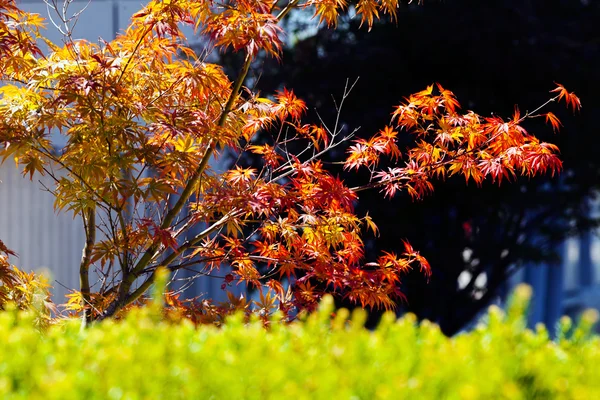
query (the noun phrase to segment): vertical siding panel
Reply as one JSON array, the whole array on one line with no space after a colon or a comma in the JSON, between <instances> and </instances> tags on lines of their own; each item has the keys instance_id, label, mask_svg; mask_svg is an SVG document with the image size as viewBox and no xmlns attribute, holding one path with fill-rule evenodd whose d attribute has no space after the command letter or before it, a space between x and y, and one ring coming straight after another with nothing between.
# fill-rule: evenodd
<instances>
[{"instance_id":1,"label":"vertical siding panel","mask_svg":"<svg viewBox=\"0 0 600 400\"><path fill-rule=\"evenodd\" d=\"M562 262L557 265L544 266L548 271L548 286L547 290L545 322L551 333L554 333L554 329L563 312L563 305L565 290L563 278L565 266L564 256L565 252L565 245L563 245L561 250Z\"/></svg>"},{"instance_id":2,"label":"vertical siding panel","mask_svg":"<svg viewBox=\"0 0 600 400\"><path fill-rule=\"evenodd\" d=\"M579 238L580 253L579 268L579 279L578 286L581 288L586 288L592 286L594 283L591 248L592 242L592 233L588 232L584 232Z\"/></svg>"},{"instance_id":3,"label":"vertical siding panel","mask_svg":"<svg viewBox=\"0 0 600 400\"><path fill-rule=\"evenodd\" d=\"M533 297L531 301L530 312L530 323L533 325L539 322L545 322L546 308L546 301L548 294L548 265L542 265L530 264L525 267L525 280L533 289Z\"/></svg>"},{"instance_id":4,"label":"vertical siding panel","mask_svg":"<svg viewBox=\"0 0 600 400\"><path fill-rule=\"evenodd\" d=\"M563 254L563 261L565 264L564 278L566 291L573 291L577 289L578 283L578 265L580 258L579 251L579 247L577 238L568 238L565 242L565 250Z\"/></svg>"},{"instance_id":5,"label":"vertical siding panel","mask_svg":"<svg viewBox=\"0 0 600 400\"><path fill-rule=\"evenodd\" d=\"M8 246L19 254L18 258L11 260L15 265L27 271L38 270L45 268L51 272L54 300L60 303L64 302L64 295L69 290L53 281L58 281L67 287L75 289L78 285L77 266L83 240L83 230L69 213L55 214L53 207L53 195L44 190L38 181L49 187L54 186L50 177L40 177L32 182L22 176L12 162L6 162L0 169L1 182L0 187L0 237Z\"/></svg>"}]
</instances>

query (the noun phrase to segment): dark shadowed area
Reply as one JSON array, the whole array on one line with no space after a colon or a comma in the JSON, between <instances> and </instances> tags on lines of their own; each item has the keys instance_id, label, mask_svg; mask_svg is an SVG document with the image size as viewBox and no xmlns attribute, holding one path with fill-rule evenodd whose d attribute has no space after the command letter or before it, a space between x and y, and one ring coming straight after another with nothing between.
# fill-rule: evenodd
<instances>
[{"instance_id":1,"label":"dark shadowed area","mask_svg":"<svg viewBox=\"0 0 600 400\"><path fill-rule=\"evenodd\" d=\"M565 125L557 136L540 117L539 124L528 121L524 127L542 139L560 145L565 170L561 176L519 180L496 185L487 182L480 188L459 178L436 184L435 194L416 204L406 194L387 201L376 191L360 193L359 214L369 211L382 233L368 243L369 259L383 250L401 251L403 238L407 238L432 263L433 275L429 282L417 271L406 278L402 288L409 301L398 308L437 322L448 335L457 332L494 299L505 295L507 277L527 263L555 263L559 261L558 245L569 235L575 235L595 224L588 217L588 204L599 183L598 127L595 119L600 116L599 90L600 86L600 3L593 1L471 1L445 0L406 5L398 16L398 23L377 23L369 33L365 27L359 28L360 19L348 17L344 29L334 31L323 28L315 35L298 41L283 54L283 63L270 59L255 69L255 77L260 75L257 86L267 94L286 86L292 89L327 122L335 119L336 111L331 96L340 97L347 79L360 78L340 116L349 131L360 126L359 136L368 136L388 125L392 109L406 96L436 81L456 94L464 110L470 109L485 116L495 113L509 119L516 104L522 111L533 110L549 98L549 91L559 82L578 95L583 103L581 113L574 115L563 107L552 107ZM338 171L350 186L358 176ZM457 280L461 274L470 278L459 286ZM317 113L311 111L307 120L318 121ZM330 154L330 159L340 159L339 154Z\"/></svg>"}]
</instances>

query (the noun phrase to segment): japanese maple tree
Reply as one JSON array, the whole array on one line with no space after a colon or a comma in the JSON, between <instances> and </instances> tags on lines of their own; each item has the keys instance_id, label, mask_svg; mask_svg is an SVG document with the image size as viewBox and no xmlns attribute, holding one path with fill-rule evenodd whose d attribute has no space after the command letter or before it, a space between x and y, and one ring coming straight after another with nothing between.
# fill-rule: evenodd
<instances>
[{"instance_id":1,"label":"japanese maple tree","mask_svg":"<svg viewBox=\"0 0 600 400\"><path fill-rule=\"evenodd\" d=\"M55 207L75 213L84 223L86 239L79 271L81 287L71 295L68 306L84 315L86 321L110 317L143 298L160 269L194 269L202 275L222 276L224 291L232 284L246 284L258 289L261 298L253 305L230 294L230 304L218 306L208 301L186 305L175 296L167 296L167 302L200 321L215 321L235 309L255 309L265 316L277 308L288 314L300 309L313 309L324 292L335 292L364 306L392 308L403 296L398 287L403 274L414 266L429 276L430 264L406 241L403 254L383 253L377 260L364 260L363 234L377 234L377 227L368 215L355 215L353 207L361 190L380 190L385 198L407 191L416 200L432 192L437 179L459 174L479 185L486 177L499 183L519 175L554 174L562 169L556 147L529 134L521 124L529 118L543 117L557 131L561 124L554 114L542 110L553 101L564 100L574 110L580 107L579 99L559 84L553 97L533 112L516 112L510 118L484 117L462 109L452 93L437 83L405 99L391 111L390 123L368 139L353 140L336 121L313 125L301 123L308 106L290 88L264 96L243 85L250 67L260 52L280 58L283 34L282 19L294 8L312 8L315 18L334 29L340 11L349 6L345 0L236 0L223 3L204 0L155 0L133 15L129 27L112 42L74 40L67 30L64 45L52 44L41 34L42 18L19 10L14 0L0 0L0 71L3 85L0 89L0 156L5 160L12 156L31 180L36 173L55 177ZM320 162L323 155L345 141L352 141L342 165L349 170L368 169L370 178L362 186L349 188ZM397 16L398 0L360 0L355 10L369 30L381 15ZM233 80L205 56L215 50L231 49L245 54L243 65ZM201 57L194 53L181 29L189 24L211 44ZM223 154L238 155L227 171L212 169L211 160ZM252 153L262 158L262 169L244 165L243 153ZM400 148L398 134L414 135L414 147ZM57 131L66 138L67 145L55 150L51 138ZM90 280L92 267L103 276L94 292ZM338 106L339 112L353 85L347 85ZM306 143L301 152L290 151L292 142ZM45 54L40 48L42 41L49 49ZM231 273L223 274L224 266L231 267Z\"/></svg>"}]
</instances>

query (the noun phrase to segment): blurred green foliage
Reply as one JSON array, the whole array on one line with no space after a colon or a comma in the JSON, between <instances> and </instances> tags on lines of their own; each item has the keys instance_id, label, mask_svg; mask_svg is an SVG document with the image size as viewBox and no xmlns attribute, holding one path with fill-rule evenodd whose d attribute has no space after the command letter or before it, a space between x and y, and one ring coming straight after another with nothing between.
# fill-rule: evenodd
<instances>
[{"instance_id":1,"label":"blurred green foliage","mask_svg":"<svg viewBox=\"0 0 600 400\"><path fill-rule=\"evenodd\" d=\"M5 399L385 399L521 399L542 398L589 399L600 398L600 339L591 332L598 315L592 311L585 313L577 325L565 317L559 325L556 341L550 341L548 331L541 325L534 332L526 328L525 314L531 293L529 287L519 287L505 312L493 306L480 325L471 331L447 339L436 325L426 322L417 325L415 316L410 314L398 320L393 314L386 314L375 331L363 329L366 314L362 310L333 312L332 298L326 298L317 312L291 324L271 322L267 330L259 320L245 323L242 315L233 316L221 327L195 326L187 321L169 322L161 318L160 302L132 311L121 321L109 320L81 330L79 320L66 320L40 331L34 323L36 314L9 308L0 314L0 398Z\"/></svg>"}]
</instances>

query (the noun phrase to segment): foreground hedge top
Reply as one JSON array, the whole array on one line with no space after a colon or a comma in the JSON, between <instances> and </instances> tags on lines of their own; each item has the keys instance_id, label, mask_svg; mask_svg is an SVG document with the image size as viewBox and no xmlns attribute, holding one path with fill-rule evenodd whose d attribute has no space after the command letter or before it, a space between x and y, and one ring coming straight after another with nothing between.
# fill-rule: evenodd
<instances>
[{"instance_id":1,"label":"foreground hedge top","mask_svg":"<svg viewBox=\"0 0 600 400\"><path fill-rule=\"evenodd\" d=\"M414 316L410 315L396 321L393 315L386 315L376 331L361 329L365 314L359 310L348 320L348 311L341 310L331 319L331 299L326 299L318 312L302 322L286 325L274 323L268 331L258 322L244 324L241 317L231 319L220 329L208 326L195 327L187 322L167 323L157 318L156 306L132 313L122 322L108 321L81 331L78 321L71 320L40 333L34 327L34 315L8 311L0 313L0 398L5 399L263 399L270 398L293 399L389 399L552 398L600 399L600 340L589 333L596 317L593 312L586 313L577 327L573 327L568 319L561 320L557 341L550 341L546 329L540 326L535 332L525 329L523 316L527 301L527 290L523 289L514 299L506 317L498 308L491 308L485 322L471 332L447 339L434 324L416 324Z\"/></svg>"}]
</instances>

